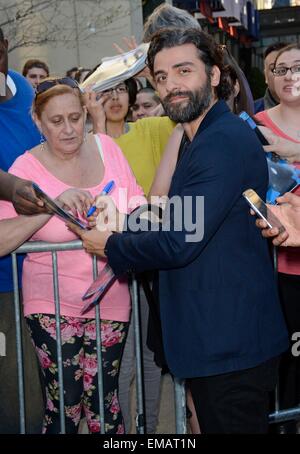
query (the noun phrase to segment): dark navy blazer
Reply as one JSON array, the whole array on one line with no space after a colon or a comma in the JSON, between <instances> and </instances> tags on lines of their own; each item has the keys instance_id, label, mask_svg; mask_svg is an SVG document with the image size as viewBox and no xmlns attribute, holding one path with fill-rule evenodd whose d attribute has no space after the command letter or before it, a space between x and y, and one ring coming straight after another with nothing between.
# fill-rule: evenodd
<instances>
[{"instance_id":1,"label":"dark navy blazer","mask_svg":"<svg viewBox=\"0 0 300 454\"><path fill-rule=\"evenodd\" d=\"M169 196L192 196L194 213L192 221L196 221L196 196L204 195L204 235L202 241L186 242L187 231L176 231L171 221L171 231L115 234L109 238L106 248L109 263L118 276L129 270L138 272L151 269L159 269L159 290L164 347L168 366L174 375L182 378L206 376L225 373L253 367L277 355L286 349L288 345L285 325L279 304L267 242L261 236L242 194L245 189L252 188L264 199L268 182L268 174L265 156L259 141L247 124L231 113L224 101L219 101L209 111L202 122L193 140L180 160L172 180Z\"/></svg>"}]
</instances>

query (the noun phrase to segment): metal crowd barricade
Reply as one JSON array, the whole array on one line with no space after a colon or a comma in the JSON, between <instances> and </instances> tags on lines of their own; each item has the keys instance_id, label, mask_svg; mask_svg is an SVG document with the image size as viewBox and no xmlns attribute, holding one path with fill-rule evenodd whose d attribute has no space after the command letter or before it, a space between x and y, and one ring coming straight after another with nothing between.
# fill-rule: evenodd
<instances>
[{"instance_id":1,"label":"metal crowd barricade","mask_svg":"<svg viewBox=\"0 0 300 454\"><path fill-rule=\"evenodd\" d=\"M60 324L60 305L57 252L64 251L72 251L82 249L82 242L79 240L63 243L31 242L25 243L12 253L12 258L16 331L17 362L18 376L18 390L20 409L20 433L26 434L24 378L21 324L21 317L18 282L17 254L44 252L51 252L52 256L53 280L55 307L58 368L59 399L61 434L66 433L65 424L64 399L64 393L60 391L64 389L62 355L62 346ZM132 306L135 340L136 362L136 381L137 403L136 429L138 434L142 434L146 433L144 412L144 396L142 367L141 336L139 318L139 290L137 282L133 275L131 289ZM100 428L103 435L105 432L104 409L103 380L101 342L100 313L100 304L95 307L96 337L99 399ZM176 433L186 433L185 412L185 390L180 381L175 379L174 385L175 389ZM93 278L95 279L97 275L97 260L94 255L93 262Z\"/></svg>"},{"instance_id":2,"label":"metal crowd barricade","mask_svg":"<svg viewBox=\"0 0 300 454\"><path fill-rule=\"evenodd\" d=\"M300 407L296 407L287 409L280 410L279 395L280 381L276 387L274 399L274 411L269 416L269 424L284 422L296 419L300 419ZM273 265L276 285L278 286L278 248L273 246L272 249Z\"/></svg>"},{"instance_id":3,"label":"metal crowd barricade","mask_svg":"<svg viewBox=\"0 0 300 454\"><path fill-rule=\"evenodd\" d=\"M22 434L26 433L25 416L25 403L24 382L23 359L22 348L20 304L19 298L18 279L17 261L16 256L18 254L42 252L51 252L52 256L53 278L53 282L55 305L56 333L58 366L59 388L60 393L59 396L60 416L61 434L66 433L65 428L64 397L64 393L60 391L64 389L63 382L62 349L60 322L60 305L58 275L57 252L62 251L70 251L82 249L82 242L78 240L73 242L61 243L31 242L25 243L12 253L13 278L14 284L14 296L15 308L16 330L17 358L18 378L18 388L20 408L20 431ZM95 309L96 333L97 362L98 374L99 401L100 427L101 433L105 434L104 409L103 384L102 362L101 341L100 316L100 305L97 305ZM95 256L93 259L93 278L97 277L97 261Z\"/></svg>"},{"instance_id":4,"label":"metal crowd barricade","mask_svg":"<svg viewBox=\"0 0 300 454\"><path fill-rule=\"evenodd\" d=\"M30 242L25 243L12 253L12 258L16 331L18 382L18 390L20 410L20 433L26 434L24 379L22 344L21 320L18 281L17 254L41 252L52 252L53 282L55 305L57 347L59 390L64 389L63 382L62 347L60 325L60 304L58 274L57 251L72 251L82 249L82 242L77 240L72 242L62 243ZM136 361L136 382L137 404L136 429L139 434L146 434L144 410L144 395L143 384L141 336L139 318L139 290L137 280L132 276L131 294L135 341ZM100 317L100 304L95 309L97 357L100 425L101 434L105 434L104 407L103 382ZM174 377L175 414L176 434L187 434L186 417L186 398L184 381ZM277 423L300 418L300 407L280 410L278 387L275 393L275 411L269 415L269 424ZM65 433L64 393L60 392L60 414L61 434ZM93 262L93 279L97 277L97 260L94 255ZM277 256L275 250L273 256L275 273L277 269Z\"/></svg>"}]
</instances>

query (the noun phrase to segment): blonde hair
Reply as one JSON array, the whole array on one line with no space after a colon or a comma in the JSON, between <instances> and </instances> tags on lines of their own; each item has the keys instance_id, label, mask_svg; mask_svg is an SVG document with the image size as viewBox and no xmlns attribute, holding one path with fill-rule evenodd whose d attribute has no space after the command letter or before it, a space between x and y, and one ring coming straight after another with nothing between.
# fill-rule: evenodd
<instances>
[{"instance_id":1,"label":"blonde hair","mask_svg":"<svg viewBox=\"0 0 300 454\"><path fill-rule=\"evenodd\" d=\"M57 84L41 93L37 94L33 102L32 107L32 114L37 116L38 119L40 119L41 115L45 108L47 104L52 98L65 94L72 94L78 97L79 100L82 107L84 107L84 103L83 98L79 89L73 88L67 85L61 84ZM47 80L48 79L44 79L43 82Z\"/></svg>"}]
</instances>

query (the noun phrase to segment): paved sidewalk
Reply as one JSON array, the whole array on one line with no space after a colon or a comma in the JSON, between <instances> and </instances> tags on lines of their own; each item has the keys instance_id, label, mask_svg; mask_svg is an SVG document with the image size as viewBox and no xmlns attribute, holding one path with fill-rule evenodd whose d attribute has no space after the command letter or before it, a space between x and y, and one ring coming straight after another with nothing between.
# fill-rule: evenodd
<instances>
[{"instance_id":1,"label":"paved sidewalk","mask_svg":"<svg viewBox=\"0 0 300 454\"><path fill-rule=\"evenodd\" d=\"M156 434L176 434L175 425L175 418L174 391L173 380L169 374L162 375L160 408L159 413L158 424ZM132 394L132 405L133 413L132 426L131 424L132 429L131 433L136 433L134 418L135 414L135 391ZM134 381L132 386L135 386L135 381Z\"/></svg>"}]
</instances>

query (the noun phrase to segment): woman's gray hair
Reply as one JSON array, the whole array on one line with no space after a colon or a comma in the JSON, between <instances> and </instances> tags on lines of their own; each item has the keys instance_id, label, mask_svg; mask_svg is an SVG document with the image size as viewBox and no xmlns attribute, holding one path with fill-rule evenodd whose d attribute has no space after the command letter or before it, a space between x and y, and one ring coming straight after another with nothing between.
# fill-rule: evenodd
<instances>
[{"instance_id":1,"label":"woman's gray hair","mask_svg":"<svg viewBox=\"0 0 300 454\"><path fill-rule=\"evenodd\" d=\"M163 4L158 6L148 18L144 26L143 42L151 42L151 36L158 31L163 28L199 28L201 31L201 27L198 21L191 14L186 11L182 9L177 8L168 4Z\"/></svg>"}]
</instances>

